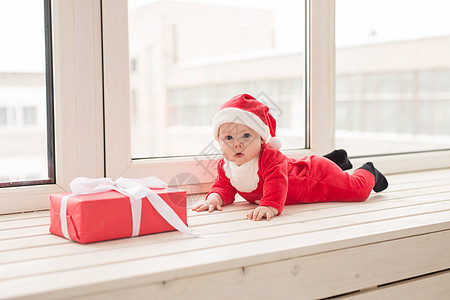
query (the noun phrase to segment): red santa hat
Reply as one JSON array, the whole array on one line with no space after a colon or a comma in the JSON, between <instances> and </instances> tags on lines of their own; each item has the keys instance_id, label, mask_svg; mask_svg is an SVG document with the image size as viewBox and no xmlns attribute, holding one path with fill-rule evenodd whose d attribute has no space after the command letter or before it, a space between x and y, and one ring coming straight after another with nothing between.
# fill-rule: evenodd
<instances>
[{"instance_id":1,"label":"red santa hat","mask_svg":"<svg viewBox=\"0 0 450 300\"><path fill-rule=\"evenodd\" d=\"M242 94L236 96L224 103L213 119L213 130L214 138L218 141L218 132L221 125L225 123L238 123L249 127L259 134L263 140L269 144L270 148L277 149L281 149L281 142L276 136L276 122L273 116L269 113L269 109L267 106L260 102L250 95L246 94Z\"/></svg>"}]
</instances>

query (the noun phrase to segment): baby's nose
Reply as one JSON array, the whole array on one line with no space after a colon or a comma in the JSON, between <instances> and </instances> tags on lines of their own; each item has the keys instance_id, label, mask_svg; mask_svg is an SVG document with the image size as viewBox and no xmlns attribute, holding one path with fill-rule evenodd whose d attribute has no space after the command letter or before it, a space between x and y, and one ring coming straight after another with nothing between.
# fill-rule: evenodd
<instances>
[{"instance_id":1,"label":"baby's nose","mask_svg":"<svg viewBox=\"0 0 450 300\"><path fill-rule=\"evenodd\" d=\"M240 141L236 141L234 144L234 148L242 148L243 145L242 144Z\"/></svg>"}]
</instances>

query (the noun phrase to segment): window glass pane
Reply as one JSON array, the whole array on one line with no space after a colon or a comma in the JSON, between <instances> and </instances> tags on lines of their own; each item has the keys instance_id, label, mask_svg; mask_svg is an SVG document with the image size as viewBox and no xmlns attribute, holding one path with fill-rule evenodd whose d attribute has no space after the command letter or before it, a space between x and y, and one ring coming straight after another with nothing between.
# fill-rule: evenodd
<instances>
[{"instance_id":1,"label":"window glass pane","mask_svg":"<svg viewBox=\"0 0 450 300\"><path fill-rule=\"evenodd\" d=\"M363 155L397 153L450 148L450 40L450 20L447 13L450 9L450 2L443 0L418 1L381 0L377 1L336 0L336 148L348 148L350 155ZM354 77L361 80L355 81L344 79Z\"/></svg>"},{"instance_id":2,"label":"window glass pane","mask_svg":"<svg viewBox=\"0 0 450 300\"><path fill-rule=\"evenodd\" d=\"M211 126L212 118L223 102L240 93L249 93L268 105L278 124L277 133L285 149L305 148L305 98L303 94L304 52L304 1L270 0L260 1L240 0L226 1L216 0L194 1L157 1L129 0L129 13L130 96L132 100L131 121L131 145L133 158L204 154L213 140ZM208 153L220 151L218 147L208 148Z\"/></svg>"},{"instance_id":3,"label":"window glass pane","mask_svg":"<svg viewBox=\"0 0 450 300\"><path fill-rule=\"evenodd\" d=\"M51 83L46 81L46 76L52 77L46 71L46 32L45 19L50 15L43 12L48 9L48 1L22 0L15 1L0 1L0 33L0 140L2 141L0 149L0 186L8 186L52 182L54 174L53 165L52 137L48 136L47 127L52 121L47 119L47 84L51 88ZM51 66L50 60L47 65ZM48 92L52 92L50 88Z\"/></svg>"}]
</instances>

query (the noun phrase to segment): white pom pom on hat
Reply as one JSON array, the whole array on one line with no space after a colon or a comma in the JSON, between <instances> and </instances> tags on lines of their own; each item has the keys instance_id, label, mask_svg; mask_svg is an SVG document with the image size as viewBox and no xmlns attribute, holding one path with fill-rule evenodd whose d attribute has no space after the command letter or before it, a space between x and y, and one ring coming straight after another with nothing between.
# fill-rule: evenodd
<instances>
[{"instance_id":1,"label":"white pom pom on hat","mask_svg":"<svg viewBox=\"0 0 450 300\"><path fill-rule=\"evenodd\" d=\"M270 148L279 150L281 147L281 141L276 137L270 137L267 143L268 143L268 144Z\"/></svg>"},{"instance_id":2,"label":"white pom pom on hat","mask_svg":"<svg viewBox=\"0 0 450 300\"><path fill-rule=\"evenodd\" d=\"M264 142L267 142L270 148L277 149L281 149L281 141L276 136L276 122L273 116L269 112L269 108L264 104L247 94L242 94L236 96L224 103L214 117L212 125L213 125L213 132L215 140L218 140L218 131L220 126L225 123L237 123L248 126L260 135Z\"/></svg>"}]
</instances>

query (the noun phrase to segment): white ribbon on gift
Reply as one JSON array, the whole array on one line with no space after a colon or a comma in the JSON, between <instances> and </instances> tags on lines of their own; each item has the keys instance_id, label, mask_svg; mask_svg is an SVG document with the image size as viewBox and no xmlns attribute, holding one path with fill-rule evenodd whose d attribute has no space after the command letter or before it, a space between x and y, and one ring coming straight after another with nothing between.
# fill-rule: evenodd
<instances>
[{"instance_id":1,"label":"white ribbon on gift","mask_svg":"<svg viewBox=\"0 0 450 300\"><path fill-rule=\"evenodd\" d=\"M64 237L71 240L68 230L67 221L67 203L70 198L77 195L83 195L104 192L114 190L128 196L130 200L132 213L133 227L132 236L139 236L141 217L142 199L146 197L158 213L173 227L181 232L194 236L199 235L191 231L173 210L160 196L149 188L165 188L168 186L162 181L155 177L149 177L138 179L125 178L121 177L114 181L109 178L99 178L95 179L83 177L78 177L72 181L70 185L72 193L63 197L61 201L60 212L61 227Z\"/></svg>"}]
</instances>

